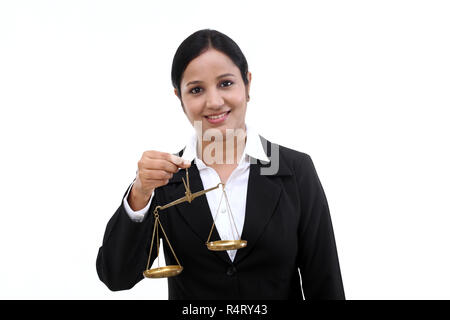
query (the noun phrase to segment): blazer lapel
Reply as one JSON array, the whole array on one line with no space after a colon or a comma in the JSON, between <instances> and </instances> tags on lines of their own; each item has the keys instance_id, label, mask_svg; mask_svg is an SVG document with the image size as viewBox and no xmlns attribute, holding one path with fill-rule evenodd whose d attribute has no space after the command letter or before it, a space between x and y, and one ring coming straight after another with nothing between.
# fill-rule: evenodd
<instances>
[{"instance_id":1,"label":"blazer lapel","mask_svg":"<svg viewBox=\"0 0 450 320\"><path fill-rule=\"evenodd\" d=\"M241 237L242 240L247 240L247 246L237 251L234 262L237 263L246 257L252 250L274 213L279 201L282 189L281 182L278 177L292 175L291 171L283 159L278 155L275 159L279 163L278 171L272 175L262 175L260 170L264 167L268 167L271 163L264 164L259 160L253 159L250 168L246 204L245 220ZM271 142L261 137L265 151L269 158L273 161L268 150L272 146Z\"/></svg>"},{"instance_id":2,"label":"blazer lapel","mask_svg":"<svg viewBox=\"0 0 450 320\"><path fill-rule=\"evenodd\" d=\"M245 218L241 239L247 241L247 246L244 248L237 251L234 262L237 263L249 254L272 216L279 200L281 191L281 187L272 181L271 178L259 174L260 167L256 164L251 164L250 169L248 185Z\"/></svg>"}]
</instances>

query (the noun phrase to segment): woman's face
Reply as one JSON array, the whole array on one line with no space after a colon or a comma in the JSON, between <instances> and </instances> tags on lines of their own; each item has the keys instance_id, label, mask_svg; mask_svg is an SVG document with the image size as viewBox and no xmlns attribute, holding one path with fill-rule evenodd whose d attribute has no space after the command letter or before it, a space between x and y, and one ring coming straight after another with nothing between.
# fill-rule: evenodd
<instances>
[{"instance_id":1,"label":"woman's face","mask_svg":"<svg viewBox=\"0 0 450 320\"><path fill-rule=\"evenodd\" d=\"M214 49L209 49L190 62L184 72L180 85L181 97L175 88L175 94L181 99L184 112L193 126L195 121L201 121L202 131L212 128L219 129L224 136L227 129L241 129L245 130L245 117L250 86L251 78L250 72L248 72L248 85L244 84L239 68L235 65L229 57L223 53Z\"/></svg>"}]
</instances>

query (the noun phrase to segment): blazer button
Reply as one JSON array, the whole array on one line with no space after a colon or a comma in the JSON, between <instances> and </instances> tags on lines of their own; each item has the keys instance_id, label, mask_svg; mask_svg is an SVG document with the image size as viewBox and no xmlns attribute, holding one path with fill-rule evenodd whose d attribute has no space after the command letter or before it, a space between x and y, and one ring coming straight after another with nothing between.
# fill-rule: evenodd
<instances>
[{"instance_id":1,"label":"blazer button","mask_svg":"<svg viewBox=\"0 0 450 320\"><path fill-rule=\"evenodd\" d=\"M225 273L229 276L233 276L237 271L235 267L236 266L231 266L227 269L227 273Z\"/></svg>"}]
</instances>

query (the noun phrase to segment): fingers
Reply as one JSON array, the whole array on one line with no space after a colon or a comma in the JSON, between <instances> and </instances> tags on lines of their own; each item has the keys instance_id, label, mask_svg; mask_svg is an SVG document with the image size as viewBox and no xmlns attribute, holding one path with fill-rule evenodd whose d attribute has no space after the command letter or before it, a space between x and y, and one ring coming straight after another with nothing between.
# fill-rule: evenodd
<instances>
[{"instance_id":1,"label":"fingers","mask_svg":"<svg viewBox=\"0 0 450 320\"><path fill-rule=\"evenodd\" d=\"M176 170L178 170L178 168L186 168L190 167L191 163L189 160L185 160L182 158L173 154L154 150L150 150L145 152L144 151L143 158L156 159L160 159L165 160L171 163L176 166ZM163 167L167 167L166 165L162 165ZM172 172L177 172L175 171L169 171Z\"/></svg>"},{"instance_id":2,"label":"fingers","mask_svg":"<svg viewBox=\"0 0 450 320\"><path fill-rule=\"evenodd\" d=\"M185 168L190 166L191 162L180 157L172 154L167 153L168 157L167 156L166 160L171 162L181 168Z\"/></svg>"},{"instance_id":3,"label":"fingers","mask_svg":"<svg viewBox=\"0 0 450 320\"><path fill-rule=\"evenodd\" d=\"M148 158L143 161L139 163L138 162L138 167L143 170L164 170L170 173L175 173L178 171L178 167L174 164L164 159L148 159Z\"/></svg>"},{"instance_id":4,"label":"fingers","mask_svg":"<svg viewBox=\"0 0 450 320\"><path fill-rule=\"evenodd\" d=\"M173 154L153 150L144 152L141 158L138 162L137 187L142 194L148 194L157 187L166 185L173 176L173 174L178 172L179 168L187 168L191 166L191 162L184 159Z\"/></svg>"},{"instance_id":5,"label":"fingers","mask_svg":"<svg viewBox=\"0 0 450 320\"><path fill-rule=\"evenodd\" d=\"M163 170L147 169L143 169L139 172L141 173L141 177L146 180L167 180L172 178L173 177L173 173Z\"/></svg>"}]
</instances>

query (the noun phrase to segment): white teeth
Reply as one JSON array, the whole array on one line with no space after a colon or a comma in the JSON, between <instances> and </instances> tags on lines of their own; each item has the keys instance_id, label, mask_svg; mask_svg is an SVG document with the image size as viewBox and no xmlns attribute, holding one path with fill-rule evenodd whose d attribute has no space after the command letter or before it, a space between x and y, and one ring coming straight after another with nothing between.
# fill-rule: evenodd
<instances>
[{"instance_id":1,"label":"white teeth","mask_svg":"<svg viewBox=\"0 0 450 320\"><path fill-rule=\"evenodd\" d=\"M217 116L206 116L210 119L216 119L224 117L224 115L228 112L226 112L222 114Z\"/></svg>"}]
</instances>

